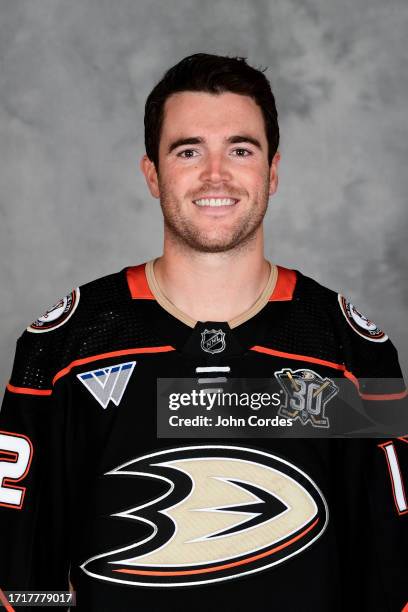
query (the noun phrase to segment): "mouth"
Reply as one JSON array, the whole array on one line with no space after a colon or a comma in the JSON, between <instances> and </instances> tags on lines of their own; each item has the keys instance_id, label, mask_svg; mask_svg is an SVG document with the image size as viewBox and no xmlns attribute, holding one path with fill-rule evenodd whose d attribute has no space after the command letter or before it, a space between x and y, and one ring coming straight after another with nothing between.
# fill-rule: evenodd
<instances>
[{"instance_id":1,"label":"mouth","mask_svg":"<svg viewBox=\"0 0 408 612\"><path fill-rule=\"evenodd\" d=\"M208 197L206 198L201 198L193 200L194 204L201 207L206 207L217 208L222 207L233 206L238 203L239 200L235 198L225 197Z\"/></svg>"}]
</instances>

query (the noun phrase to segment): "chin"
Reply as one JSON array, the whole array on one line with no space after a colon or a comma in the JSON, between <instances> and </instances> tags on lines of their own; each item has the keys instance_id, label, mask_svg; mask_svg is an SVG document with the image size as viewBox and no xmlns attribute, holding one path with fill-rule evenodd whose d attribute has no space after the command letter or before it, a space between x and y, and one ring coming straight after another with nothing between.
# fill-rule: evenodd
<instances>
[{"instance_id":1,"label":"chin","mask_svg":"<svg viewBox=\"0 0 408 612\"><path fill-rule=\"evenodd\" d=\"M219 253L226 252L230 251L234 247L228 244L227 245L223 244L196 244L194 248L196 251L204 253Z\"/></svg>"},{"instance_id":2,"label":"chin","mask_svg":"<svg viewBox=\"0 0 408 612\"><path fill-rule=\"evenodd\" d=\"M230 238L228 239L221 239L195 240L189 241L189 246L195 250L200 252L213 253L218 253L227 252L242 246L248 242L248 237L237 239Z\"/></svg>"}]
</instances>

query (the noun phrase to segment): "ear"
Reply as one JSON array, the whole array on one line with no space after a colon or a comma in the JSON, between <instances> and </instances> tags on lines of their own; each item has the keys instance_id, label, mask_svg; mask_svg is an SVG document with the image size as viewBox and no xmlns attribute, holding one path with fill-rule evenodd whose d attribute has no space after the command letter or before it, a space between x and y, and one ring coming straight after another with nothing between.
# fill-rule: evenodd
<instances>
[{"instance_id":1,"label":"ear","mask_svg":"<svg viewBox=\"0 0 408 612\"><path fill-rule=\"evenodd\" d=\"M278 186L278 166L281 156L278 150L274 156L271 163L270 170L270 177L269 196L273 195L276 191Z\"/></svg>"},{"instance_id":2,"label":"ear","mask_svg":"<svg viewBox=\"0 0 408 612\"><path fill-rule=\"evenodd\" d=\"M155 165L145 154L142 158L140 162L140 168L145 177L146 182L150 192L153 197L158 198L160 197L160 193L158 181L158 177Z\"/></svg>"}]
</instances>

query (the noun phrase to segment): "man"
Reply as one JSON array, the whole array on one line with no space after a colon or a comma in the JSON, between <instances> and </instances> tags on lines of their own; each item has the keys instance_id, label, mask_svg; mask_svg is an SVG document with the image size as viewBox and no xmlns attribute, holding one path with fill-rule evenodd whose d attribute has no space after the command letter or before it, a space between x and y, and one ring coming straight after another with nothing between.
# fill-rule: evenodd
<instances>
[{"instance_id":1,"label":"man","mask_svg":"<svg viewBox=\"0 0 408 612\"><path fill-rule=\"evenodd\" d=\"M297 272L264 260L262 223L269 199L278 187L279 133L274 97L263 73L249 66L244 60L197 53L170 69L148 97L145 116L146 153L140 164L152 196L160 200L164 218L164 248L162 257L95 281L75 290L30 326L18 341L14 367L0 416L0 526L1 540L0 585L4 591L26 590L67 591L69 576L81 610L248 610L401 610L408 599L406 582L408 439L329 439L330 429L340 414L329 408L342 383L363 401L353 429L377 428L382 416L402 405L406 393L395 349L386 335L343 297ZM236 413L220 408L219 420L206 401L228 389L257 388L252 379L274 381L278 403L257 412L239 405ZM282 436L261 432L264 421L272 432L277 415ZM193 380L198 394L175 392ZM302 432L294 439L283 429L286 425ZM312 439L321 430L327 436Z\"/></svg>"}]
</instances>

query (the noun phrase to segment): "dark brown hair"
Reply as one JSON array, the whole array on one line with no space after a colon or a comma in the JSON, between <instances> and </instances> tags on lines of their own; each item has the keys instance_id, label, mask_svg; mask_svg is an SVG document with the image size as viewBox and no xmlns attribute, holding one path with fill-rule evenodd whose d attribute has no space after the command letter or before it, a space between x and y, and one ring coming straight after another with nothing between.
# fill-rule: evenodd
<instances>
[{"instance_id":1,"label":"dark brown hair","mask_svg":"<svg viewBox=\"0 0 408 612\"><path fill-rule=\"evenodd\" d=\"M183 59L167 71L151 92L146 100L144 121L145 129L145 142L146 154L158 170L159 145L164 115L164 105L167 98L174 93L185 91L197 91L217 94L224 92L230 92L249 96L253 98L262 110L268 143L268 160L270 165L279 145L279 132L278 119L274 96L269 82L262 71L248 65L245 57L228 57L201 53L197 53Z\"/></svg>"}]
</instances>

